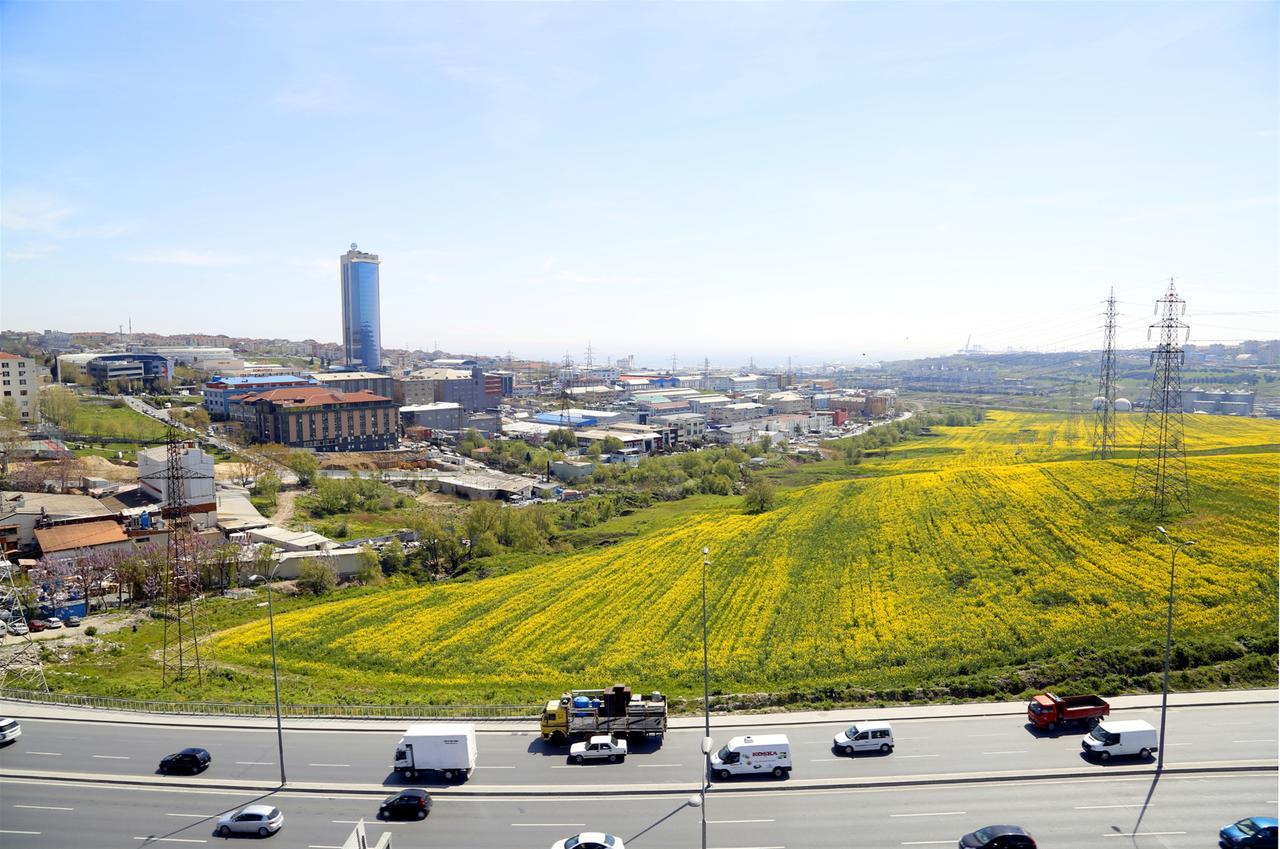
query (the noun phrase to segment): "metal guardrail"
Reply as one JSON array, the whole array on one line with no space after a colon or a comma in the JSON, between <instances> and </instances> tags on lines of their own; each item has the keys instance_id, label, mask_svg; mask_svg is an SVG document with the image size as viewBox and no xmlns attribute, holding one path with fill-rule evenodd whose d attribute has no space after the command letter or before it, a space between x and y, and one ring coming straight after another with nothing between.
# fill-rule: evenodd
<instances>
[{"instance_id":1,"label":"metal guardrail","mask_svg":"<svg viewBox=\"0 0 1280 849\"><path fill-rule=\"evenodd\" d=\"M281 704L281 714L291 717L340 718L387 718L501 720L537 720L542 706L534 705L300 705ZM203 702L171 702L44 692L6 688L0 688L0 700L96 709L165 714L219 716L275 716L275 709L273 704Z\"/></svg>"}]
</instances>

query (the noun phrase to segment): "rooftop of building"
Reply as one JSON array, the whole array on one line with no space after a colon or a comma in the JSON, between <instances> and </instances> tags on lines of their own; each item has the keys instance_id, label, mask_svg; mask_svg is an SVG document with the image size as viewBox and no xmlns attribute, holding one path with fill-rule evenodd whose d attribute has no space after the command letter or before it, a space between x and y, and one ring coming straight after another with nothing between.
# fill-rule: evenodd
<instances>
[{"instance_id":1,"label":"rooftop of building","mask_svg":"<svg viewBox=\"0 0 1280 849\"><path fill-rule=\"evenodd\" d=\"M460 403L454 402L442 402L424 404L400 406L400 412L405 413L428 412L454 411L462 408Z\"/></svg>"},{"instance_id":2,"label":"rooftop of building","mask_svg":"<svg viewBox=\"0 0 1280 849\"><path fill-rule=\"evenodd\" d=\"M0 494L4 504L0 508L0 515L19 510L26 513L44 511L52 518L65 518L85 516L109 516L113 512L97 500L86 495L19 492L8 491Z\"/></svg>"},{"instance_id":3,"label":"rooftop of building","mask_svg":"<svg viewBox=\"0 0 1280 849\"><path fill-rule=\"evenodd\" d=\"M390 376L382 373L365 371L349 371L343 372L315 373L310 376L317 380L323 382L338 382L354 380L362 380L385 379Z\"/></svg>"},{"instance_id":4,"label":"rooftop of building","mask_svg":"<svg viewBox=\"0 0 1280 849\"><path fill-rule=\"evenodd\" d=\"M470 370L438 367L415 370L405 377L398 379L409 380L452 380L469 379L473 376Z\"/></svg>"},{"instance_id":5,"label":"rooftop of building","mask_svg":"<svg viewBox=\"0 0 1280 849\"><path fill-rule=\"evenodd\" d=\"M246 396L241 403L250 404L265 400L280 406L298 408L313 407L334 404L345 404L375 402L391 402L392 399L377 395L368 390L349 392L330 389L320 386L299 386L301 387L274 389Z\"/></svg>"},{"instance_id":6,"label":"rooftop of building","mask_svg":"<svg viewBox=\"0 0 1280 849\"><path fill-rule=\"evenodd\" d=\"M45 554L114 543L127 542L128 538L120 524L111 518L90 522L35 529L34 534L41 551Z\"/></svg>"},{"instance_id":7,"label":"rooftop of building","mask_svg":"<svg viewBox=\"0 0 1280 849\"><path fill-rule=\"evenodd\" d=\"M227 376L215 375L206 385L212 387L219 384L234 387L291 384L311 384L315 382L312 378L295 375L275 374L277 375L261 375Z\"/></svg>"},{"instance_id":8,"label":"rooftop of building","mask_svg":"<svg viewBox=\"0 0 1280 849\"><path fill-rule=\"evenodd\" d=\"M0 351L0 359L13 360L22 359L26 359L28 358L7 352Z\"/></svg>"}]
</instances>

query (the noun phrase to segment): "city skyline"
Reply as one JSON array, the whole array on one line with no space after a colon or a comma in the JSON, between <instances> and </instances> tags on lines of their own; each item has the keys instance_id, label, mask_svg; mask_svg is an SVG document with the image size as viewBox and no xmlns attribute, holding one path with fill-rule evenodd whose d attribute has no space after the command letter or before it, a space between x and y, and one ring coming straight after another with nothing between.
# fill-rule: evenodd
<instances>
[{"instance_id":1,"label":"city skyline","mask_svg":"<svg viewBox=\"0 0 1280 849\"><path fill-rule=\"evenodd\" d=\"M1188 303L1193 343L1269 337L1277 312L1277 65L1275 4L1144 4L1104 6L720 6L716 7L322 6L302 18L292 6L7 5L0 14L9 36L3 58L2 321L6 328L133 326L171 333L202 331L261 337L341 339L332 299L332 253L352 241L376 246L385 267L382 342L386 347L505 352L557 359L590 341L649 361L860 360L944 353L965 347L1096 348L1102 301L1112 285L1121 301L1120 346L1142 347L1153 301L1172 276ZM121 58L111 46L135 37L149 48Z\"/></svg>"}]
</instances>

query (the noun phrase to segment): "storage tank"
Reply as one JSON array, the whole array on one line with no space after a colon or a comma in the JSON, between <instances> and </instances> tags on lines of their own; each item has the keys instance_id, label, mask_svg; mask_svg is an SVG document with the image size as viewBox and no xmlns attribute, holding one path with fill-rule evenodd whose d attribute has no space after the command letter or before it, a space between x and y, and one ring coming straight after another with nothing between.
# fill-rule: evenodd
<instances>
[{"instance_id":1,"label":"storage tank","mask_svg":"<svg viewBox=\"0 0 1280 849\"><path fill-rule=\"evenodd\" d=\"M1123 398L1117 398L1114 403L1114 408L1116 412L1131 412L1134 406L1130 400Z\"/></svg>"}]
</instances>

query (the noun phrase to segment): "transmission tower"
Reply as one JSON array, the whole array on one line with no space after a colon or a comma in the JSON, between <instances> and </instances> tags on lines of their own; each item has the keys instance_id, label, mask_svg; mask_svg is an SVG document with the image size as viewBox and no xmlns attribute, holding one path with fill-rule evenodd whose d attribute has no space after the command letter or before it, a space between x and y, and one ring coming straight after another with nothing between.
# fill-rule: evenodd
<instances>
[{"instance_id":1,"label":"transmission tower","mask_svg":"<svg viewBox=\"0 0 1280 849\"><path fill-rule=\"evenodd\" d=\"M1094 402L1096 409L1093 436L1092 459L1111 459L1114 455L1116 440L1115 402L1116 396L1116 355L1115 351L1116 335L1116 301L1113 287L1106 302L1104 318L1104 341L1097 397Z\"/></svg>"},{"instance_id":2,"label":"transmission tower","mask_svg":"<svg viewBox=\"0 0 1280 849\"><path fill-rule=\"evenodd\" d=\"M182 464L188 447L181 440L178 429L171 422L166 437L167 463L161 475L164 481L165 501L163 515L170 522L162 587L164 600L162 668L162 684L180 679L193 672L199 682L202 677L196 598L200 590L200 574L186 493L188 482L202 477Z\"/></svg>"},{"instance_id":3,"label":"transmission tower","mask_svg":"<svg viewBox=\"0 0 1280 849\"><path fill-rule=\"evenodd\" d=\"M37 643L32 640L26 627L22 627L15 643L5 639L5 645L0 650L0 688L49 692ZM8 614L7 620L10 624L21 622L24 626L28 625L22 601L22 593L28 589L21 590L15 585L13 573L19 568L0 555L0 609Z\"/></svg>"},{"instance_id":4,"label":"transmission tower","mask_svg":"<svg viewBox=\"0 0 1280 849\"><path fill-rule=\"evenodd\" d=\"M1135 507L1148 506L1157 517L1175 509L1190 510L1190 497L1184 438L1182 383L1182 368L1185 356L1183 346L1189 334L1189 326L1180 319L1185 313L1185 301L1177 295L1174 284L1171 279L1167 292L1156 304L1159 321L1151 325L1148 331L1159 330L1159 342L1152 352L1153 379L1146 411L1133 485L1133 500Z\"/></svg>"}]
</instances>

